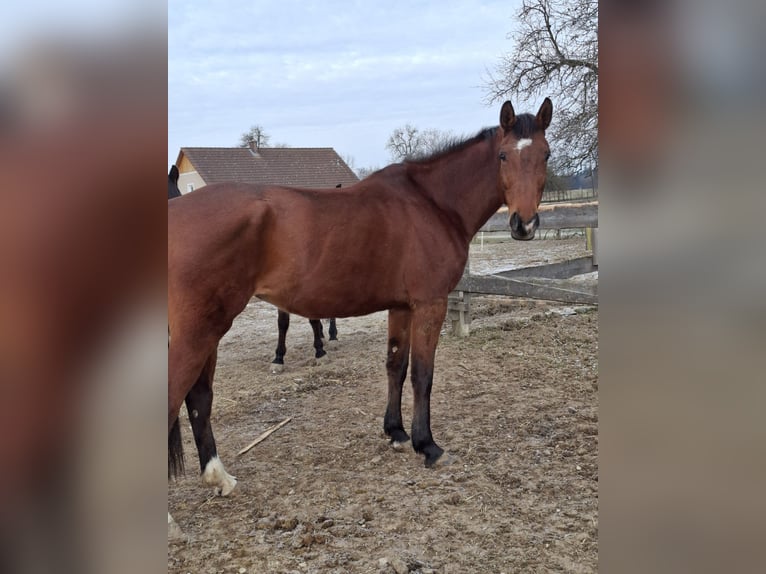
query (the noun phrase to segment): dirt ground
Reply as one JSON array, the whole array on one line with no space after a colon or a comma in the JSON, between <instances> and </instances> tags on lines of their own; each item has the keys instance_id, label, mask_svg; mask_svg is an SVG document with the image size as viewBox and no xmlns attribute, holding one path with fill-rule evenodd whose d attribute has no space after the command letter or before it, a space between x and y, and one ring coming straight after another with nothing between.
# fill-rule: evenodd
<instances>
[{"instance_id":1,"label":"dirt ground","mask_svg":"<svg viewBox=\"0 0 766 574\"><path fill-rule=\"evenodd\" d=\"M450 466L428 470L409 445L402 451L391 449L383 435L382 418L386 403L386 312L338 321L339 341L327 344L328 356L315 365L308 321L293 316L283 374L272 375L269 368L276 342L276 309L254 299L221 342L216 376L213 421L220 457L239 483L229 498L216 497L199 481L197 457L185 412L182 416L187 476L169 484L169 509L187 537L168 544L168 573L432 573L593 572L597 571L598 511L598 309L524 300L486 297L474 299L470 337L453 338L446 324L437 351L431 410L433 438L455 458ZM566 239L472 245L471 270L476 273L585 255L583 237ZM235 453L266 429L289 416L293 420L240 458ZM402 402L406 429L411 422L411 388L407 382Z\"/></svg>"}]
</instances>

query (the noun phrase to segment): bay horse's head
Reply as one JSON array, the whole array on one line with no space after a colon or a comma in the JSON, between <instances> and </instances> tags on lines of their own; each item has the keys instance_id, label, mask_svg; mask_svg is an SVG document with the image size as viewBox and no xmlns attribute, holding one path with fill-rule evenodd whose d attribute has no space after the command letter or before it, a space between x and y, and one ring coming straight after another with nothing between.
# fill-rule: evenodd
<instances>
[{"instance_id":1,"label":"bay horse's head","mask_svg":"<svg viewBox=\"0 0 766 574\"><path fill-rule=\"evenodd\" d=\"M546 97L535 117L530 114L516 115L510 101L506 101L501 108L498 151L499 173L499 186L510 214L509 222L513 239L520 240L532 240L539 223L538 208L546 181L547 161L550 155L548 143L545 138L545 131L550 124L552 116L552 101Z\"/></svg>"}]
</instances>

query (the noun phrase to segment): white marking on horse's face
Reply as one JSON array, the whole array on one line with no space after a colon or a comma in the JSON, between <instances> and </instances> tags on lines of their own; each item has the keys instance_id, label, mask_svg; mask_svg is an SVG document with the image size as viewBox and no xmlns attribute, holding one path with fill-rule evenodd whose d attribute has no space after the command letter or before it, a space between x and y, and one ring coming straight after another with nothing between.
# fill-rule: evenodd
<instances>
[{"instance_id":1,"label":"white marking on horse's face","mask_svg":"<svg viewBox=\"0 0 766 574\"><path fill-rule=\"evenodd\" d=\"M214 456L208 462L202 475L202 479L204 484L215 487L217 492L222 496L226 496L231 493L237 483L236 478L228 474L218 456Z\"/></svg>"},{"instance_id":2,"label":"white marking on horse's face","mask_svg":"<svg viewBox=\"0 0 766 574\"><path fill-rule=\"evenodd\" d=\"M519 152L520 152L525 148L532 144L532 139L526 138L518 140L518 141L515 149Z\"/></svg>"}]
</instances>

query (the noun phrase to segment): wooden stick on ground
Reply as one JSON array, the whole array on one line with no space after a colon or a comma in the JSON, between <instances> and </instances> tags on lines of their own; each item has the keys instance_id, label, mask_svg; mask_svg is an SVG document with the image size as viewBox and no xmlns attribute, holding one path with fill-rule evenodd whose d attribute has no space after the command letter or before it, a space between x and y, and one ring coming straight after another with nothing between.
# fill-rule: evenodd
<instances>
[{"instance_id":1,"label":"wooden stick on ground","mask_svg":"<svg viewBox=\"0 0 766 574\"><path fill-rule=\"evenodd\" d=\"M237 453L237 457L249 451L255 446L267 438L273 433L277 430L291 421L291 417L288 418L275 425L271 427L265 431L252 442Z\"/></svg>"}]
</instances>

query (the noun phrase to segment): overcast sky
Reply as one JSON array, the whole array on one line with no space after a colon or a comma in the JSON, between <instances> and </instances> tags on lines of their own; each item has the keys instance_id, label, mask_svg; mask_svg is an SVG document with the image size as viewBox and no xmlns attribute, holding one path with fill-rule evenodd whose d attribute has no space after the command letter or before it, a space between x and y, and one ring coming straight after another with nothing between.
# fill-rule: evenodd
<instances>
[{"instance_id":1,"label":"overcast sky","mask_svg":"<svg viewBox=\"0 0 766 574\"><path fill-rule=\"evenodd\" d=\"M172 165L181 146L237 146L240 135L255 124L262 125L274 144L282 143L295 147L334 147L343 157L352 156L356 167L382 167L391 162L385 144L392 130L409 122L418 127L451 130L457 135L471 135L483 127L498 124L500 104L483 105L486 69L493 69L501 54L512 50L512 41L506 37L513 28L520 1L400 1L386 2L323 0L318 2L287 0L272 2L254 0L191 1L169 0L168 11L168 162ZM514 102L517 112L535 111L537 102L527 105Z\"/></svg>"}]
</instances>

